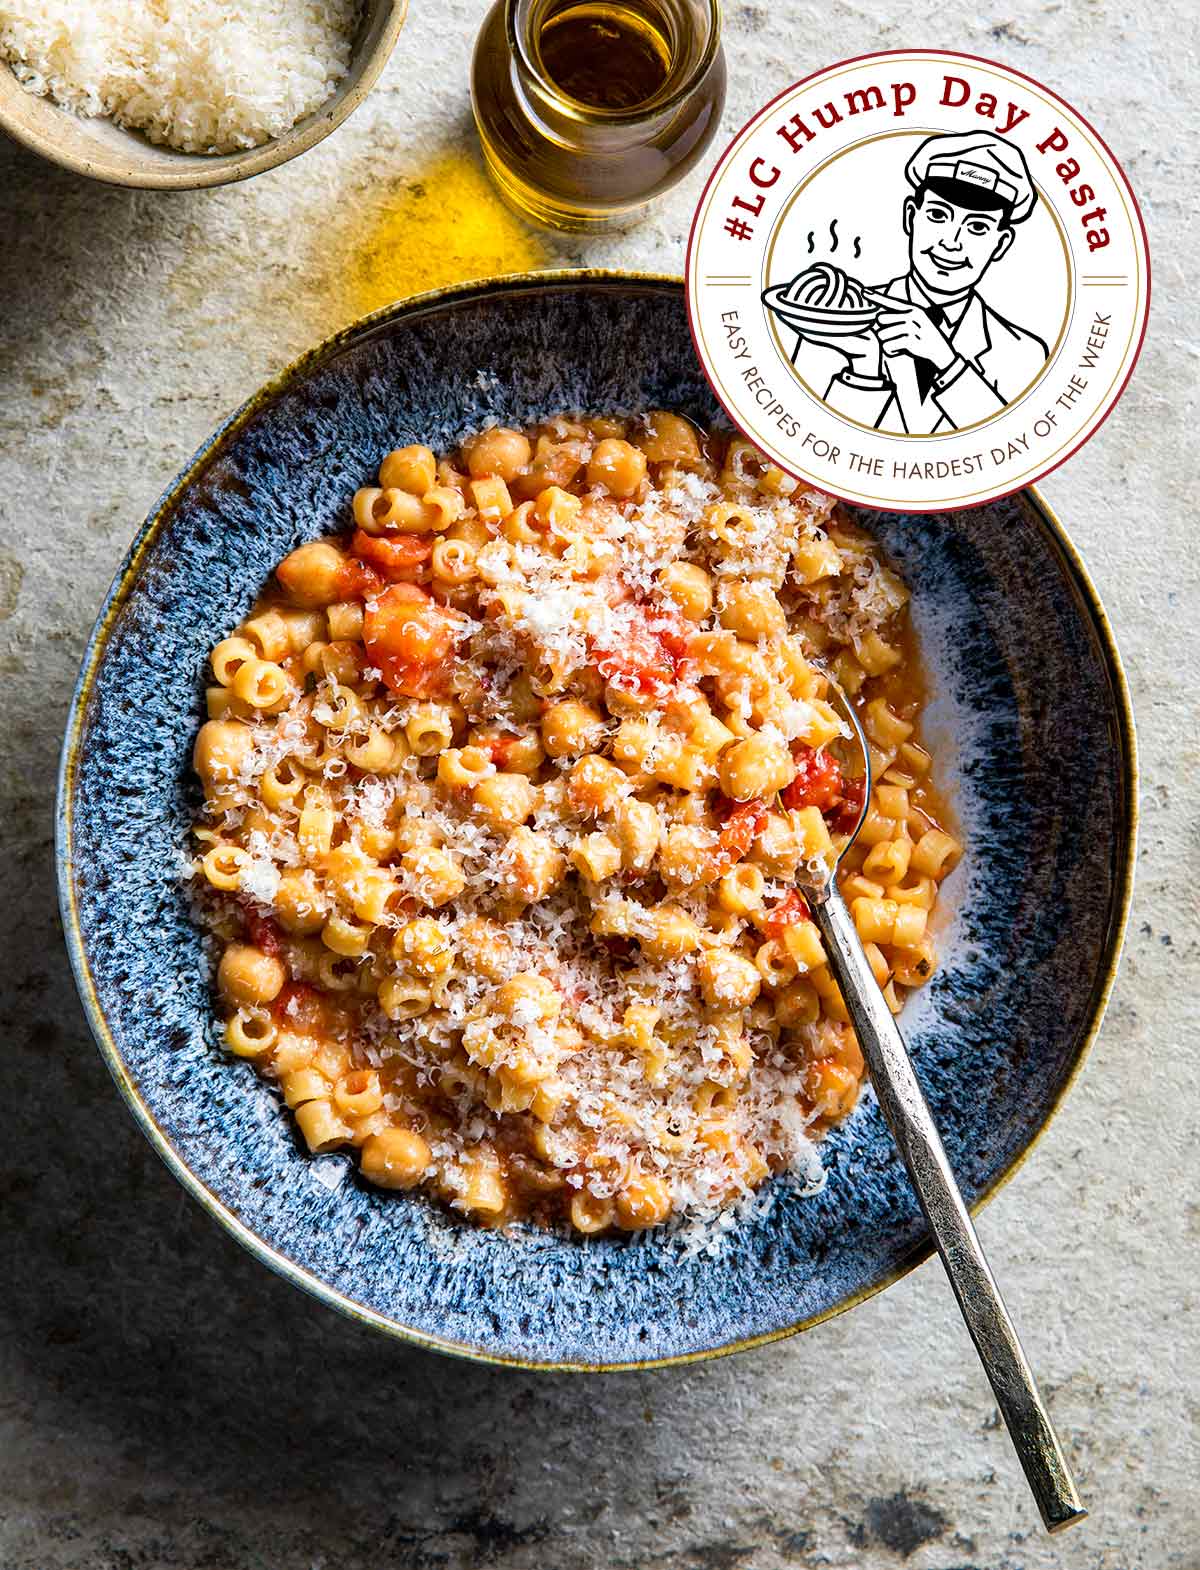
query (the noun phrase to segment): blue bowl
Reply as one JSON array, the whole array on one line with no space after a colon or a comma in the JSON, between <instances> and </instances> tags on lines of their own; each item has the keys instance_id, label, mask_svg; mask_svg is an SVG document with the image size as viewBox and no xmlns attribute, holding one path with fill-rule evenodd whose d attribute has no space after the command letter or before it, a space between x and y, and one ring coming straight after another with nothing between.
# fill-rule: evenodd
<instances>
[{"instance_id":1,"label":"blue bowl","mask_svg":"<svg viewBox=\"0 0 1200 1570\"><path fill-rule=\"evenodd\" d=\"M779 1182L767 1213L737 1222L716 1254L686 1258L661 1234L585 1242L474 1231L422 1197L385 1193L360 1183L348 1158L303 1155L273 1093L217 1046L207 962L179 878L196 793L188 767L212 640L240 620L275 563L294 546L339 524L348 497L393 446L421 440L443 449L494 417L530 423L554 411L677 408L706 423L720 414L693 356L681 284L661 277L576 273L510 279L442 292L388 308L328 341L269 384L208 442L155 508L116 578L87 649L65 740L58 798L58 866L65 931L82 999L100 1049L145 1134L184 1186L263 1262L333 1306L399 1337L450 1353L528 1366L593 1369L682 1361L761 1343L810 1326L885 1287L929 1254L929 1235L873 1097L823 1145L827 1185L806 1199ZM935 696L928 722L968 844L967 859L945 887L952 912L940 936L944 967L902 1017L921 1077L967 1200L978 1207L1011 1173L1063 1098L1096 1031L1113 977L1129 901L1136 820L1134 739L1124 679L1107 622L1078 556L1037 495L1027 493L981 508L937 516L863 515L909 580Z\"/></svg>"}]
</instances>

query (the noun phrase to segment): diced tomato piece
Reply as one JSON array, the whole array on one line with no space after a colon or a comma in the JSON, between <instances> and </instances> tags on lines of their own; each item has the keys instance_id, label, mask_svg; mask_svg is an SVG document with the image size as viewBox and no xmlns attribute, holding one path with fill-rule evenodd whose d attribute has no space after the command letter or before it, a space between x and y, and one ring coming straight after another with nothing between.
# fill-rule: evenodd
<instances>
[{"instance_id":1,"label":"diced tomato piece","mask_svg":"<svg viewBox=\"0 0 1200 1570\"><path fill-rule=\"evenodd\" d=\"M866 782L865 777L843 780L842 787L842 801L829 818L829 825L835 832L848 834L853 831L861 813L864 802Z\"/></svg>"},{"instance_id":2,"label":"diced tomato piece","mask_svg":"<svg viewBox=\"0 0 1200 1570\"><path fill-rule=\"evenodd\" d=\"M459 626L457 619L433 601L428 594L414 584L404 582L393 584L367 609L364 621L364 645L392 691L403 696L431 696L445 688L446 664L454 648Z\"/></svg>"},{"instance_id":3,"label":"diced tomato piece","mask_svg":"<svg viewBox=\"0 0 1200 1570\"><path fill-rule=\"evenodd\" d=\"M674 662L661 644L641 630L632 630L617 648L595 639L592 648L592 658L601 676L616 686L637 694L656 694L668 687L674 679Z\"/></svg>"},{"instance_id":4,"label":"diced tomato piece","mask_svg":"<svg viewBox=\"0 0 1200 1570\"><path fill-rule=\"evenodd\" d=\"M726 807L718 806L718 811L724 810L725 815L713 856L714 876L720 877L747 854L762 831L768 816L767 804L759 798L743 803L728 802Z\"/></svg>"},{"instance_id":5,"label":"diced tomato piece","mask_svg":"<svg viewBox=\"0 0 1200 1570\"><path fill-rule=\"evenodd\" d=\"M781 793L781 801L785 808L792 809L815 806L823 813L832 810L842 799L842 772L837 760L824 750L816 750L802 743L793 744L792 752L797 771L795 778Z\"/></svg>"},{"instance_id":6,"label":"diced tomato piece","mask_svg":"<svg viewBox=\"0 0 1200 1570\"><path fill-rule=\"evenodd\" d=\"M667 609L641 607L638 613L609 633L592 639L591 657L603 679L625 690L642 695L660 695L677 682L680 663L686 654L687 630L681 618Z\"/></svg>"},{"instance_id":7,"label":"diced tomato piece","mask_svg":"<svg viewBox=\"0 0 1200 1570\"><path fill-rule=\"evenodd\" d=\"M369 599L375 597L384 588L384 580L374 568L353 555L346 558L338 574L338 592L344 600Z\"/></svg>"},{"instance_id":8,"label":"diced tomato piece","mask_svg":"<svg viewBox=\"0 0 1200 1570\"><path fill-rule=\"evenodd\" d=\"M248 942L268 955L277 956L282 952L282 936L279 928L273 920L250 907L245 910L245 923Z\"/></svg>"},{"instance_id":9,"label":"diced tomato piece","mask_svg":"<svg viewBox=\"0 0 1200 1570\"><path fill-rule=\"evenodd\" d=\"M428 564L432 551L432 542L425 536L413 534L371 536L360 529L355 531L351 546L352 556L377 568L386 579L393 582L411 580Z\"/></svg>"},{"instance_id":10,"label":"diced tomato piece","mask_svg":"<svg viewBox=\"0 0 1200 1570\"><path fill-rule=\"evenodd\" d=\"M278 1023L286 1023L289 1028L305 1033L318 1033L325 1025L325 1004L321 992L306 983L294 981L287 981L271 1005L271 1013Z\"/></svg>"},{"instance_id":11,"label":"diced tomato piece","mask_svg":"<svg viewBox=\"0 0 1200 1570\"><path fill-rule=\"evenodd\" d=\"M810 916L809 906L801 894L793 888L768 913L763 930L768 939L780 939L787 928L805 920Z\"/></svg>"},{"instance_id":12,"label":"diced tomato piece","mask_svg":"<svg viewBox=\"0 0 1200 1570\"><path fill-rule=\"evenodd\" d=\"M440 667L406 661L399 657L381 654L374 656L375 662L388 688L398 696L425 698L434 698L445 695L446 687L445 671Z\"/></svg>"},{"instance_id":13,"label":"diced tomato piece","mask_svg":"<svg viewBox=\"0 0 1200 1570\"><path fill-rule=\"evenodd\" d=\"M480 743L484 746L496 768L503 771L506 767L513 746L518 738L512 735L494 732L479 738Z\"/></svg>"},{"instance_id":14,"label":"diced tomato piece","mask_svg":"<svg viewBox=\"0 0 1200 1570\"><path fill-rule=\"evenodd\" d=\"M655 635L666 651L677 664L686 657L690 635L689 630L680 619L662 612L663 624L656 627Z\"/></svg>"}]
</instances>

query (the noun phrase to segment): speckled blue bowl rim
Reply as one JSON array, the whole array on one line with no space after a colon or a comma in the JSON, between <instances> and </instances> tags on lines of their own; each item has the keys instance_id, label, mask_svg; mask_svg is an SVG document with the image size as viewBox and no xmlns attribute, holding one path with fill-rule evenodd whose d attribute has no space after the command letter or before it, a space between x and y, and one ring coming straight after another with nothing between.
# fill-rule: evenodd
<instances>
[{"instance_id":1,"label":"speckled blue bowl rim","mask_svg":"<svg viewBox=\"0 0 1200 1570\"><path fill-rule=\"evenodd\" d=\"M242 1245L271 1270L345 1315L401 1340L477 1362L555 1372L604 1372L685 1364L743 1351L808 1330L885 1290L931 1256L934 1247L928 1235L890 1271L817 1314L763 1334L672 1356L614 1362L544 1362L507 1356L405 1326L353 1300L278 1251L245 1225L189 1167L166 1137L129 1075L98 999L81 932L69 870L72 861L75 766L88 699L116 617L133 590L138 566L176 500L201 475L214 451L244 429L272 399L291 388L323 360L363 334L428 310L549 285L635 286L681 295L684 281L675 275L616 269L557 269L503 276L435 290L401 300L357 320L297 358L261 388L213 433L158 499L128 551L110 587L85 650L68 718L58 773L55 825L56 873L64 935L78 992L93 1036L120 1091L150 1144L179 1182ZM1095 632L1111 684L1125 787L1122 840L1114 844L1114 893L1104 954L1089 999L1088 1028L1080 1035L1073 1060L1041 1125L977 1198L970 1210L976 1215L1020 1167L1055 1116L1078 1077L1099 1030L1115 980L1132 898L1138 822L1138 770L1135 728L1127 682L1111 625L1084 563L1058 518L1034 487L1020 493L1031 517L1054 542Z\"/></svg>"}]
</instances>

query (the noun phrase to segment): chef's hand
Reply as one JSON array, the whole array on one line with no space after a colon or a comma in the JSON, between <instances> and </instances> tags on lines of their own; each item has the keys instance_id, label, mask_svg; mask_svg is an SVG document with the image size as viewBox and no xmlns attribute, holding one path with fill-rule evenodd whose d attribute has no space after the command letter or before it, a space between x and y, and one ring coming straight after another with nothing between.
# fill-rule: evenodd
<instances>
[{"instance_id":1,"label":"chef's hand","mask_svg":"<svg viewBox=\"0 0 1200 1570\"><path fill-rule=\"evenodd\" d=\"M956 353L940 327L933 322L925 308L905 302L889 300L888 305L881 311L876 326L883 353L890 356L906 354L929 361L941 372L947 370L956 358Z\"/></svg>"},{"instance_id":2,"label":"chef's hand","mask_svg":"<svg viewBox=\"0 0 1200 1570\"><path fill-rule=\"evenodd\" d=\"M871 329L867 329L860 333L843 337L826 345L846 357L849 371L855 375L878 381L882 379L881 354L880 340Z\"/></svg>"}]
</instances>

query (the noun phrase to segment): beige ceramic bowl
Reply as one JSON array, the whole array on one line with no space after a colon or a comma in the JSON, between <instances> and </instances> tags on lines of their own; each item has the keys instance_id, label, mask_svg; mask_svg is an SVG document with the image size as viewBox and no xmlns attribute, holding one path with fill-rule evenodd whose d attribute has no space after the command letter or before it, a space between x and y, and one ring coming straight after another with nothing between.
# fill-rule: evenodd
<instances>
[{"instance_id":1,"label":"beige ceramic bowl","mask_svg":"<svg viewBox=\"0 0 1200 1570\"><path fill-rule=\"evenodd\" d=\"M4 62L0 61L0 128L38 154L78 174L113 184L139 188L182 189L209 187L242 180L285 163L319 143L356 109L374 84L395 45L405 17L408 0L366 0L348 71L325 105L279 137L254 148L227 154L203 155L185 153L154 144L106 119L81 117L27 91Z\"/></svg>"}]
</instances>

